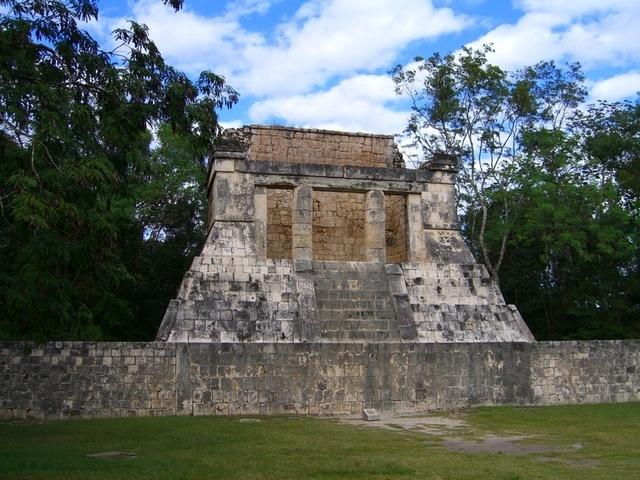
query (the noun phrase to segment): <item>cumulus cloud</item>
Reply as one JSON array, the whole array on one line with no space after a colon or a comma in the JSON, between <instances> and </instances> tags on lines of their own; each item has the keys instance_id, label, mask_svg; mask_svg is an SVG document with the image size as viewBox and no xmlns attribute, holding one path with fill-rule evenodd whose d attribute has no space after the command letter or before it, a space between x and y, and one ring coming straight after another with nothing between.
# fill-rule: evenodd
<instances>
[{"instance_id":1,"label":"cumulus cloud","mask_svg":"<svg viewBox=\"0 0 640 480\"><path fill-rule=\"evenodd\" d=\"M238 9L258 7L260 2L244 2L231 7L225 15L214 17L205 17L197 14L186 8L177 13L155 0L143 0L134 4L132 13L135 20L148 26L151 38L155 41L163 55L171 64L189 73L196 74L205 69L210 69L225 75L231 75L244 66L244 61L240 53L248 48L262 45L264 41L262 35L244 30L239 21L240 13Z\"/></svg>"},{"instance_id":2,"label":"cumulus cloud","mask_svg":"<svg viewBox=\"0 0 640 480\"><path fill-rule=\"evenodd\" d=\"M617 66L637 59L640 54L640 31L637 27L637 20L640 16L640 3L636 0L611 0L604 2L597 0L584 0L573 2L564 2L548 0L522 0L517 5L526 12L516 23L500 25L469 45L476 47L485 43L492 43L496 51L490 59L506 68L515 68L534 63L542 59L579 61L589 68L603 64Z\"/></svg>"},{"instance_id":3,"label":"cumulus cloud","mask_svg":"<svg viewBox=\"0 0 640 480\"><path fill-rule=\"evenodd\" d=\"M428 0L310 0L304 3L287 19L282 21L267 35L247 30L241 23L244 15L265 13L277 0L236 0L229 3L223 13L217 16L199 15L187 7L176 13L155 0L140 0L132 4L131 15L135 20L148 26L151 36L168 62L188 73L195 74L204 69L211 69L223 75L246 98L258 99L249 111L252 121L269 122L276 118L283 122L317 127L354 129L371 132L398 132L404 127L407 113L388 107L395 97L391 81L384 75L370 75L387 68L399 59L400 52L413 42L459 31L471 24L471 18L454 13L450 8L436 7ZM125 18L104 19L91 28L106 40L110 31L125 24Z\"/></svg>"},{"instance_id":4,"label":"cumulus cloud","mask_svg":"<svg viewBox=\"0 0 640 480\"><path fill-rule=\"evenodd\" d=\"M265 122L275 117L297 126L356 131L391 134L398 133L405 128L409 113L398 106L392 80L387 75L356 75L342 81L328 90L306 94L270 98L253 103L249 113L251 120L260 123Z\"/></svg>"},{"instance_id":5,"label":"cumulus cloud","mask_svg":"<svg viewBox=\"0 0 640 480\"><path fill-rule=\"evenodd\" d=\"M281 0L235 0L230 2L226 10L227 16L234 17L240 17L256 13L259 14L264 14L270 9L272 5L279 2Z\"/></svg>"},{"instance_id":6,"label":"cumulus cloud","mask_svg":"<svg viewBox=\"0 0 640 480\"><path fill-rule=\"evenodd\" d=\"M397 0L393 3L386 0L332 0L323 2L309 2L303 5L290 21L280 25L274 42L267 45L253 45L245 50L246 68L239 73L240 87L255 95L281 95L287 93L304 93L336 76L359 71L370 71L390 65L404 47L416 40L432 38L464 28L470 21L465 17L455 15L452 10L445 8L435 8L429 0Z\"/></svg>"},{"instance_id":7,"label":"cumulus cloud","mask_svg":"<svg viewBox=\"0 0 640 480\"><path fill-rule=\"evenodd\" d=\"M618 101L635 96L640 92L640 71L630 71L594 83L590 92L592 100L599 100Z\"/></svg>"},{"instance_id":8,"label":"cumulus cloud","mask_svg":"<svg viewBox=\"0 0 640 480\"><path fill-rule=\"evenodd\" d=\"M391 2L384 0L312 0L304 3L290 19L275 26L273 37L267 40L262 34L249 31L242 27L240 17L252 13L263 13L273 4L274 0L239 0L230 4L224 14L213 17L201 16L186 8L176 13L154 0L142 0L133 4L132 15L135 20L148 26L152 37L168 61L179 68L194 74L207 67L227 76L233 85L246 95L265 96L306 93L339 76L359 71L370 72L393 63L400 51L414 41L433 38L446 33L459 31L471 22L468 18L454 13L450 8L435 8L429 0L398 0ZM104 30L111 30L123 23L125 19L108 19L102 23Z\"/></svg>"}]
</instances>

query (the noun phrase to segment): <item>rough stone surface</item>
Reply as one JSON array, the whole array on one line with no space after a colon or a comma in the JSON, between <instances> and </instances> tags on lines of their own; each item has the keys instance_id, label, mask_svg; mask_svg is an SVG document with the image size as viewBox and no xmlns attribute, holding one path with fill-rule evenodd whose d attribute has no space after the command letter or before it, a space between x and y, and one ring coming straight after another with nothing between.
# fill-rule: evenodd
<instances>
[{"instance_id":1,"label":"rough stone surface","mask_svg":"<svg viewBox=\"0 0 640 480\"><path fill-rule=\"evenodd\" d=\"M233 139L241 139L241 143L245 146L249 159L260 161L298 163L326 163L340 165L355 165L385 167L391 167L402 165L402 158L397 149L392 135L377 135L341 132L313 129L298 129L286 127L253 125L229 132Z\"/></svg>"},{"instance_id":2,"label":"rough stone surface","mask_svg":"<svg viewBox=\"0 0 640 480\"><path fill-rule=\"evenodd\" d=\"M408 242L407 235L406 195L386 194L384 198L385 226L385 231L386 263L394 263L407 262L407 246Z\"/></svg>"},{"instance_id":3,"label":"rough stone surface","mask_svg":"<svg viewBox=\"0 0 640 480\"><path fill-rule=\"evenodd\" d=\"M316 415L361 414L363 408L374 408L383 413L412 413L434 409L452 409L480 405L536 405L640 401L640 341L595 341L590 342L486 343L429 344L421 343L221 343L102 343L56 342L37 347L15 342L0 343L0 418L57 418L143 415L262 414L294 413Z\"/></svg>"},{"instance_id":4,"label":"rough stone surface","mask_svg":"<svg viewBox=\"0 0 640 480\"><path fill-rule=\"evenodd\" d=\"M379 421L380 419L380 415L377 410L370 408L365 408L367 409L363 409L363 420L368 421Z\"/></svg>"},{"instance_id":5,"label":"rough stone surface","mask_svg":"<svg viewBox=\"0 0 640 480\"><path fill-rule=\"evenodd\" d=\"M266 256L273 259L292 258L292 211L293 191L289 189L266 188L267 208L267 232L266 241L267 247Z\"/></svg>"},{"instance_id":6,"label":"rough stone surface","mask_svg":"<svg viewBox=\"0 0 640 480\"><path fill-rule=\"evenodd\" d=\"M533 390L533 402L537 404L550 405L569 403L596 403L637 401L640 397L640 359L638 355L640 341L597 341L585 342L576 341L572 342L537 342L531 366L531 383Z\"/></svg>"},{"instance_id":7,"label":"rough stone surface","mask_svg":"<svg viewBox=\"0 0 640 480\"><path fill-rule=\"evenodd\" d=\"M366 261L364 228L365 222L365 194L354 192L337 192L315 191L313 197L313 215L312 219L313 243L313 259L321 260Z\"/></svg>"},{"instance_id":8,"label":"rough stone surface","mask_svg":"<svg viewBox=\"0 0 640 480\"><path fill-rule=\"evenodd\" d=\"M114 417L138 415L170 415L175 413L176 355L176 345L167 343L119 343L53 342L39 347L17 342L0 343L0 418L59 418L82 417Z\"/></svg>"}]
</instances>

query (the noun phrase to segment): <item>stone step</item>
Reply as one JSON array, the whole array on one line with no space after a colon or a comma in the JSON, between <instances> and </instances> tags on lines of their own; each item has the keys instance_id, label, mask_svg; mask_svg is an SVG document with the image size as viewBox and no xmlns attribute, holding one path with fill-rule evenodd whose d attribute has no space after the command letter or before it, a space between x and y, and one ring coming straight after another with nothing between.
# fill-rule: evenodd
<instances>
[{"instance_id":1,"label":"stone step","mask_svg":"<svg viewBox=\"0 0 640 480\"><path fill-rule=\"evenodd\" d=\"M327 290L316 289L316 298L325 299L329 299L333 298L339 300L357 300L361 299L365 300L369 299L374 300L376 292L380 294L383 293L389 293L384 290L343 290L339 289Z\"/></svg>"},{"instance_id":2,"label":"stone step","mask_svg":"<svg viewBox=\"0 0 640 480\"><path fill-rule=\"evenodd\" d=\"M314 271L320 271L323 273L332 272L351 271L357 273L385 272L385 265L375 262L358 262L336 261L312 261L312 267Z\"/></svg>"},{"instance_id":3,"label":"stone step","mask_svg":"<svg viewBox=\"0 0 640 480\"><path fill-rule=\"evenodd\" d=\"M316 290L326 290L330 291L337 290L353 291L364 290L371 290L386 291L388 288L388 283L386 278L379 279L373 278L369 279L357 278L350 278L352 279L329 280L325 279L321 280L316 280L315 284Z\"/></svg>"},{"instance_id":4,"label":"stone step","mask_svg":"<svg viewBox=\"0 0 640 480\"><path fill-rule=\"evenodd\" d=\"M394 332L390 330L368 331L347 331L339 330L335 331L331 330L322 331L322 337L328 340L335 341L383 341L398 338Z\"/></svg>"},{"instance_id":5,"label":"stone step","mask_svg":"<svg viewBox=\"0 0 640 480\"><path fill-rule=\"evenodd\" d=\"M386 296L379 295L383 298L376 299L375 295L370 298L357 300L351 299L327 298L316 298L318 308L336 309L351 308L385 310L392 308L392 300Z\"/></svg>"},{"instance_id":6,"label":"stone step","mask_svg":"<svg viewBox=\"0 0 640 480\"><path fill-rule=\"evenodd\" d=\"M400 333L397 326L393 300L389 290L389 283L384 265L348 262L314 262L314 284L318 317L323 338L332 341L365 341L374 342L400 338Z\"/></svg>"},{"instance_id":7,"label":"stone step","mask_svg":"<svg viewBox=\"0 0 640 480\"><path fill-rule=\"evenodd\" d=\"M324 321L321 326L323 330L332 331L378 331L389 330L389 322L382 320L363 321L351 320L330 320L328 321Z\"/></svg>"},{"instance_id":8,"label":"stone step","mask_svg":"<svg viewBox=\"0 0 640 480\"><path fill-rule=\"evenodd\" d=\"M319 309L319 319L322 321L327 321L340 319L349 320L393 320L395 317L395 312L392 310L369 310L347 309L342 309L338 310L334 309Z\"/></svg>"}]
</instances>

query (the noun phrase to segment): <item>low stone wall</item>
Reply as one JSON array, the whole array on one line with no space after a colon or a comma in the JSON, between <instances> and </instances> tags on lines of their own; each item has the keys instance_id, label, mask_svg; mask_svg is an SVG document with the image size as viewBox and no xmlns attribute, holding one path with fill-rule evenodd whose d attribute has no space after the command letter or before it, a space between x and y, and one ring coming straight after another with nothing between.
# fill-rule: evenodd
<instances>
[{"instance_id":1,"label":"low stone wall","mask_svg":"<svg viewBox=\"0 0 640 480\"><path fill-rule=\"evenodd\" d=\"M534 396L533 401L537 404L550 405L559 404L624 402L640 400L640 341L636 341L542 342L535 344L532 357L531 382Z\"/></svg>"},{"instance_id":2,"label":"low stone wall","mask_svg":"<svg viewBox=\"0 0 640 480\"><path fill-rule=\"evenodd\" d=\"M367 405L388 412L404 413L480 405L519 405L640 401L640 341L575 342L440 344L394 343L352 344L263 344L109 343L57 342L32 348L28 344L13 342L0 343L0 418L53 418L139 415L266 414L291 413L319 415L357 414Z\"/></svg>"},{"instance_id":3,"label":"low stone wall","mask_svg":"<svg viewBox=\"0 0 640 480\"><path fill-rule=\"evenodd\" d=\"M176 401L175 396L176 344L164 343L119 343L55 342L33 348L25 343L6 343L0 343L0 418L63 418L79 416L86 417L111 417L137 415L171 415L175 413Z\"/></svg>"}]
</instances>

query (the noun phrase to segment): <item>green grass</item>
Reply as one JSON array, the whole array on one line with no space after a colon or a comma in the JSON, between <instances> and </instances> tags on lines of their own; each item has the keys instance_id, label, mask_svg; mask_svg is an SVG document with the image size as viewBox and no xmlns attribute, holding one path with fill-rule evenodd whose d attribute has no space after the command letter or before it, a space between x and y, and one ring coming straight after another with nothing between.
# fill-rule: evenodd
<instances>
[{"instance_id":1,"label":"green grass","mask_svg":"<svg viewBox=\"0 0 640 480\"><path fill-rule=\"evenodd\" d=\"M465 454L446 450L431 438L421 434L356 427L328 420L310 418L264 417L257 423L240 423L237 418L205 417L133 418L101 420L79 420L28 424L0 423L0 479L205 479L216 478L249 479L337 478L352 479L414 478L427 479L630 479L640 477L640 404L631 404L529 408L503 407L477 409L463 414L474 435L512 433L536 435L532 441L560 447L559 451L541 454L517 455L491 454ZM138 456L133 459L111 460L86 458L86 454L113 450L133 452ZM580 450L570 447L575 443L585 444Z\"/></svg>"}]
</instances>

